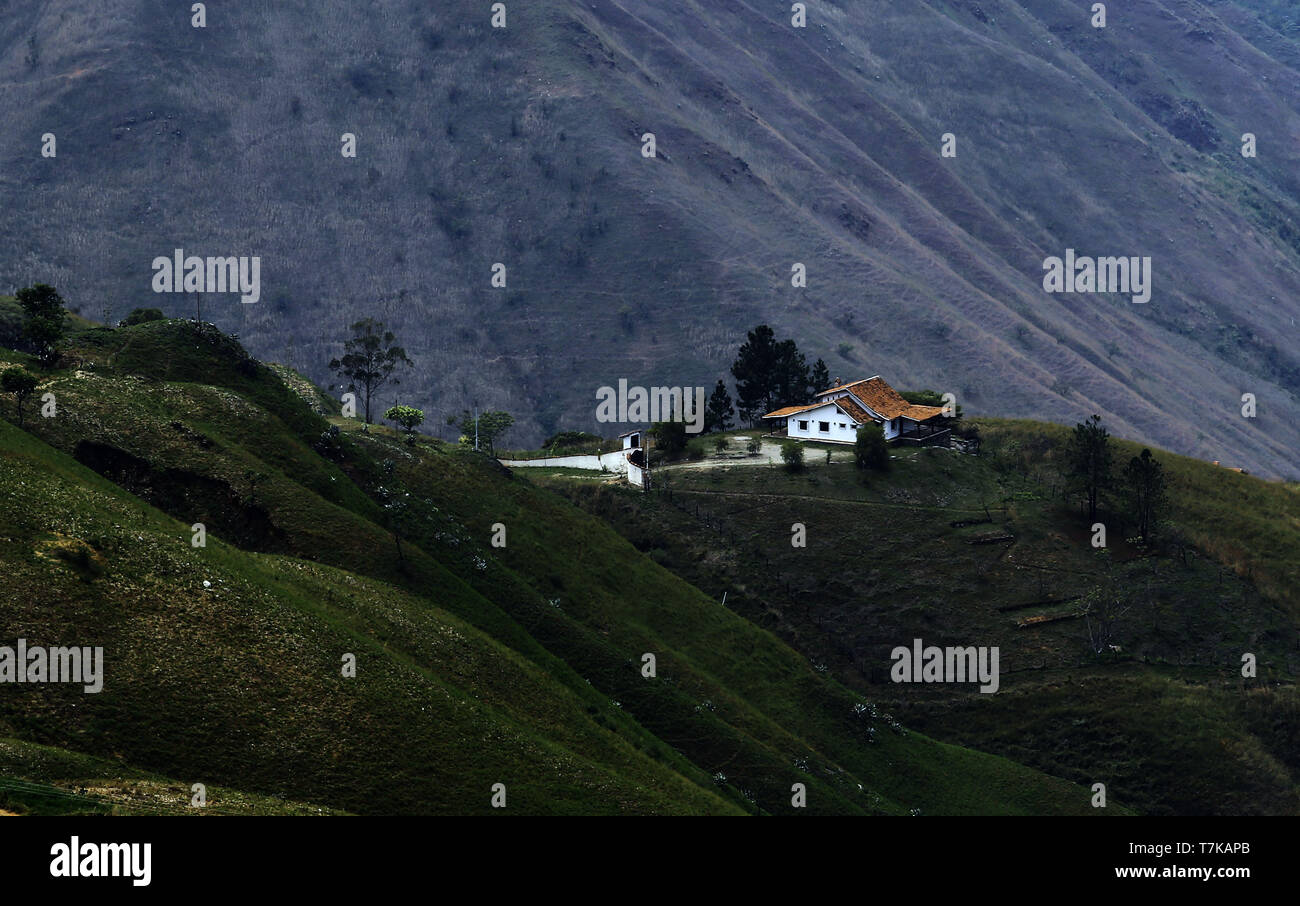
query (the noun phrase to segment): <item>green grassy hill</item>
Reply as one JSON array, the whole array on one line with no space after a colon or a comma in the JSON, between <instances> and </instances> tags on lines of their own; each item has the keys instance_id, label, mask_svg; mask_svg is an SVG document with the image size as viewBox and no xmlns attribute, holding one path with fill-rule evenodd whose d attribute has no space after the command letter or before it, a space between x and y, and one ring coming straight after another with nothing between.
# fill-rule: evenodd
<instances>
[{"instance_id":1,"label":"green grassy hill","mask_svg":"<svg viewBox=\"0 0 1300 906\"><path fill-rule=\"evenodd\" d=\"M1086 787L854 711L865 699L782 641L668 571L579 507L469 451L425 439L412 447L382 430L332 432L316 392L247 356L235 341L185 322L161 321L118 330L79 328L65 368L42 373L40 392L54 394L56 415L28 421L29 432L0 421L0 622L9 634L0 643L103 645L105 690L94 696L68 686L6 686L0 700L7 810L41 812L73 809L57 792L94 800L75 809L131 812L122 792L154 785L136 810L183 809L186 788L204 782L231 811L488 814L493 784L506 784L508 812L745 814L1093 813ZM790 807L795 782L807 785L807 809ZM644 654L656 656L657 677L641 675ZM497 523L506 526L506 547L490 544ZM356 677L341 675L348 654L356 657ZM192 545L197 523L206 531L206 546ZM0 349L0 363L24 359ZM1126 812L1121 796L1106 813Z\"/></svg>"},{"instance_id":2,"label":"green grassy hill","mask_svg":"<svg viewBox=\"0 0 1300 906\"><path fill-rule=\"evenodd\" d=\"M852 449L808 448L804 474L719 460L717 469L661 469L658 494L644 495L557 477L543 480L615 526L641 551L793 645L845 685L937 738L996 752L1082 784L1105 782L1112 794L1148 813L1296 813L1300 808L1296 681L1300 665L1300 488L1157 451L1170 478L1170 507L1155 546L1142 548L1116 494L1101 517L1109 526L1107 551L1093 550L1088 521L1066 492L1058 464L1067 429L1033 422L979 419L984 445L979 456L938 449L895 448L891 470L863 477L852 465ZM999 693L990 696L952 685L898 685L889 681L890 651L916 638L935 645L997 645L1004 673ZM1102 656L1090 651L1087 608L1109 594L1123 612ZM1141 450L1136 444L1117 442L1117 468ZM1242 654L1258 657L1258 677L1242 678ZM792 524L806 525L807 548L791 546Z\"/></svg>"}]
</instances>

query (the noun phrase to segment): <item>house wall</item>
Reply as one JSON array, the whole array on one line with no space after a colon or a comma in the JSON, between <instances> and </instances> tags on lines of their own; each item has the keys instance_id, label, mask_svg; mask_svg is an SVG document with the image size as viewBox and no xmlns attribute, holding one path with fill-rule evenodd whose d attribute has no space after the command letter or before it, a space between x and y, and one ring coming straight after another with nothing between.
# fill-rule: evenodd
<instances>
[{"instance_id":1,"label":"house wall","mask_svg":"<svg viewBox=\"0 0 1300 906\"><path fill-rule=\"evenodd\" d=\"M832 405L827 405L791 416L787 419L787 437L808 440L851 444L855 442L857 426L850 417ZM822 421L828 422L829 431L824 432L820 430L819 425ZM807 429L800 429L800 421L807 421Z\"/></svg>"}]
</instances>

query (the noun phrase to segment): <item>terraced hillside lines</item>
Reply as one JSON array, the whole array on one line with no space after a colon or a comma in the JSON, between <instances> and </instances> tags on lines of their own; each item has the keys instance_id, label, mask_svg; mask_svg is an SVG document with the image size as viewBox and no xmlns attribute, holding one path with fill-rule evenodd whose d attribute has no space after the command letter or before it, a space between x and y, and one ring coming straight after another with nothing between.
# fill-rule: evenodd
<instances>
[{"instance_id":1,"label":"terraced hillside lines","mask_svg":"<svg viewBox=\"0 0 1300 906\"><path fill-rule=\"evenodd\" d=\"M109 24L84 0L13 0L0 32L0 176L14 197L40 198L0 221L0 285L52 282L87 316L119 319L137 305L190 315L193 299L151 292L149 262L182 244L190 254L262 256L262 301L253 306L208 293L203 315L334 392L328 367L356 316L374 315L394 328L417 365L379 400L455 413L472 401L516 415L510 446L529 446L562 428L596 428L591 393L619 378L647 386L713 386L748 329L766 321L838 373L876 372L955 393L967 410L1068 422L1100 411L1117 434L1268 475L1300 476L1298 410L1300 281L1300 42L1287 4L1260 0L1152 0L1111 11L1107 28L1091 28L1089 7L1069 0L878 0L809 10L808 28L791 28L789 10L730 0L564 0L511 10L508 29L492 29L481 3L402 0L365 12L348 3L240 6L201 29L157 0L128 0ZM1086 255L1152 256L1153 300L1043 293L1042 261L1071 247ZM33 154L31 140L52 131L60 138L57 159ZM1258 395L1258 418L1239 416L1243 392ZM508 286L489 286L491 263L508 265ZM791 263L807 265L808 287L790 286ZM358 136L357 158L339 155L342 133ZM657 135L657 159L640 156L643 133ZM1241 156L1243 134L1256 135L1258 157ZM957 157L939 156L946 133L957 137Z\"/></svg>"}]
</instances>

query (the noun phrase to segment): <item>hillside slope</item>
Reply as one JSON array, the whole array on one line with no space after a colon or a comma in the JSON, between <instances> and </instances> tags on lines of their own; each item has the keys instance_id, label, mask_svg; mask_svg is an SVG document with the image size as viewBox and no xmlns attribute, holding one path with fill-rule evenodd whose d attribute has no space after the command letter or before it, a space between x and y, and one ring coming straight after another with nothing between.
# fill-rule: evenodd
<instances>
[{"instance_id":1,"label":"hillside slope","mask_svg":"<svg viewBox=\"0 0 1300 906\"><path fill-rule=\"evenodd\" d=\"M1068 430L1039 423L981 419L982 449L978 456L941 449L896 448L889 472L862 474L853 467L851 450L809 448L805 474L715 457L657 472L658 494L647 496L568 477L543 478L616 527L641 551L786 640L848 686L937 738L988 749L1083 784L1105 782L1110 792L1147 814L1300 814L1300 759L1297 747L1300 656L1300 486L1269 482L1156 450L1171 484L1155 544L1139 544L1119 486L1105 496L1099 519L1109 529L1106 549L1094 549L1090 524L1066 491L1059 467ZM997 646L1002 674L996 695L954 683L903 685L891 681L892 651L919 638L928 646ZM1141 451L1121 442L1114 453L1118 465ZM791 525L806 530L806 547L791 545ZM1247 653L1255 659L1255 675L1241 674Z\"/></svg>"},{"instance_id":2,"label":"hillside slope","mask_svg":"<svg viewBox=\"0 0 1300 906\"><path fill-rule=\"evenodd\" d=\"M141 772L358 813L487 814L493 783L506 784L509 810L527 813L851 814L950 813L1091 813L1088 790L1011 762L882 724L879 735L853 708L861 700L781 642L658 566L599 522L479 455L432 441L409 446L382 432L337 434L272 371L213 330L167 320L124 329L83 331L73 341L79 367L44 373L40 392L55 394L57 415L31 420L32 434L0 421L0 623L30 644L103 645L105 689L91 696L69 686L11 686L0 700L0 735L122 767L118 786ZM807 785L807 809L790 808L793 783ZM494 522L508 527L505 548L489 545ZM5 767L26 782L49 782L20 765ZM654 679L641 673L645 653L658 659ZM356 654L356 677L340 670L347 653ZM197 522L206 530L205 546L191 543Z\"/></svg>"},{"instance_id":3,"label":"hillside slope","mask_svg":"<svg viewBox=\"0 0 1300 906\"><path fill-rule=\"evenodd\" d=\"M559 428L593 428L595 389L626 377L632 384L713 386L747 329L766 320L844 377L882 373L897 383L954 392L967 410L1068 422L1099 411L1119 434L1271 475L1300 476L1300 332L1300 37L1291 5L1270 0L1159 0L1111 6L1107 28L1091 28L1089 5L1063 0L921 0L809 5L807 28L791 28L789 3L764 9L728 0L573 0L511 7L506 29L492 29L483 3L247 4L209 10L207 28L191 28L189 9L153 0L10 2L0 27L0 187L14 199L0 223L0 288L50 281L91 317L117 319L139 304L188 314L193 300L150 292L150 261L183 246L189 254L262 256L262 301L208 295L203 315L243 337L255 354L285 361L323 385L351 320L371 313L396 327L417 369L387 393L445 416L475 401L519 418L513 443L524 446ZM1138 306L1117 295L1045 295L1041 263L1071 247L1083 255L1151 256L1155 275L1151 302ZM1258 396L1258 418L1240 417L1244 392ZM43 134L57 135L58 158L38 155ZM790 287L794 262L808 267L807 288ZM1245 132L1257 136L1258 158L1238 153ZM656 134L657 158L640 156L643 133ZM340 156L344 132L358 138L356 159ZM494 262L507 265L507 287L490 286ZM944 133L957 136L957 157L939 156Z\"/></svg>"}]
</instances>

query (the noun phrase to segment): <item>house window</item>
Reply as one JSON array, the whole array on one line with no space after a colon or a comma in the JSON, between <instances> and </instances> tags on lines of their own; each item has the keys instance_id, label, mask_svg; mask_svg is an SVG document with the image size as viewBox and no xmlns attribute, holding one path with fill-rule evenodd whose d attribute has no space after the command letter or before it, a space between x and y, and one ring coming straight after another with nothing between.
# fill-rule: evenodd
<instances>
[{"instance_id":1,"label":"house window","mask_svg":"<svg viewBox=\"0 0 1300 906\"><path fill-rule=\"evenodd\" d=\"M821 421L823 422L819 422L819 428L821 432L829 432L830 428L829 422Z\"/></svg>"},{"instance_id":2,"label":"house window","mask_svg":"<svg viewBox=\"0 0 1300 906\"><path fill-rule=\"evenodd\" d=\"M808 430L808 424L809 424L807 420L799 420L798 423L799 430L806 431Z\"/></svg>"}]
</instances>

